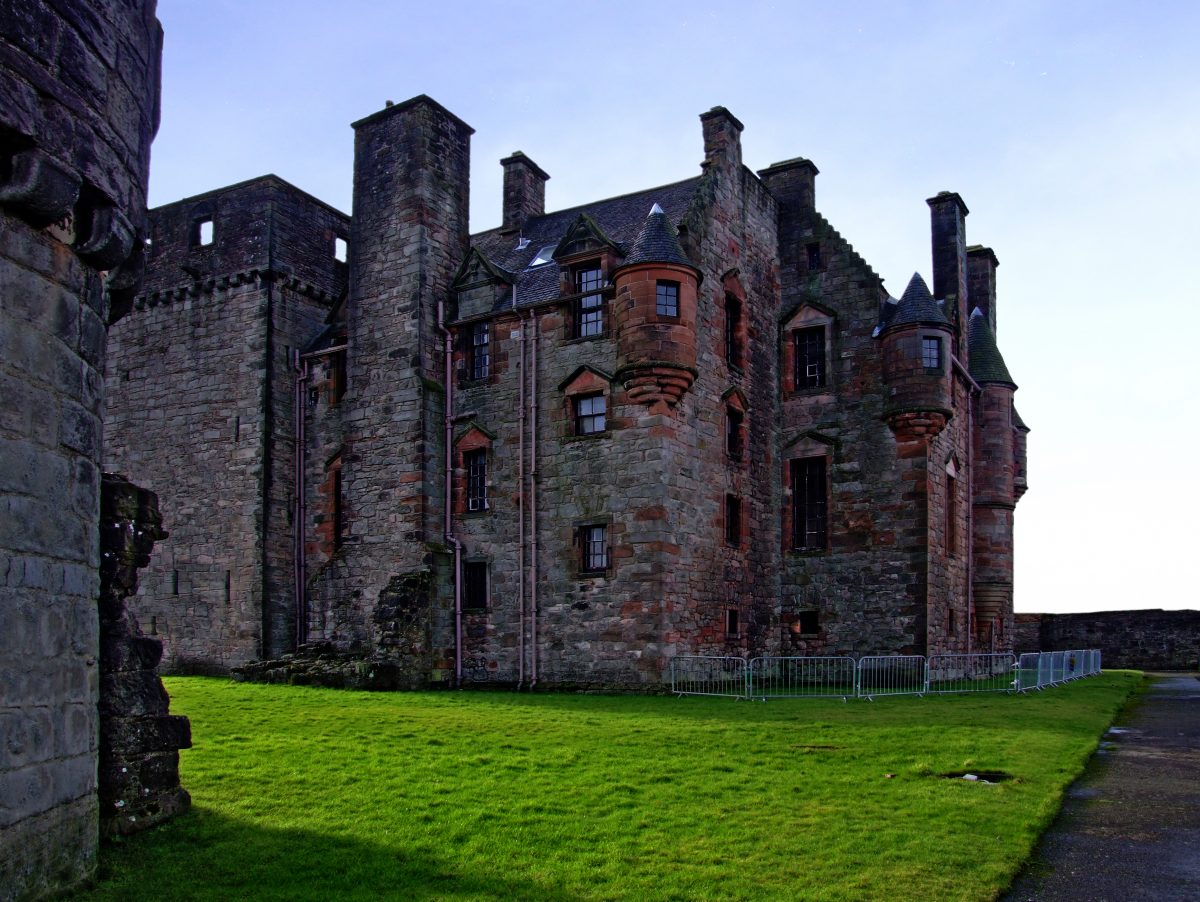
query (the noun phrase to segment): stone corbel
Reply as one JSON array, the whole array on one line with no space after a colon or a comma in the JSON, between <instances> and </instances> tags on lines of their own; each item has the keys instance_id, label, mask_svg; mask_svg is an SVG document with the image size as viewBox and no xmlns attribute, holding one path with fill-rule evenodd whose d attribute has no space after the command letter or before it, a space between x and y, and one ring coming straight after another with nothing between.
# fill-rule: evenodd
<instances>
[{"instance_id":1,"label":"stone corbel","mask_svg":"<svg viewBox=\"0 0 1200 902\"><path fill-rule=\"evenodd\" d=\"M34 226L43 227L64 219L71 213L80 193L82 181L79 175L41 150L33 148L14 153L11 157L9 178L0 187L0 205L10 206L23 218Z\"/></svg>"},{"instance_id":2,"label":"stone corbel","mask_svg":"<svg viewBox=\"0 0 1200 902\"><path fill-rule=\"evenodd\" d=\"M134 246L134 229L126 217L116 207L105 204L92 207L87 213L88 221L85 241L76 246L76 252L83 261L98 270L109 270L114 268L128 257Z\"/></svg>"}]
</instances>

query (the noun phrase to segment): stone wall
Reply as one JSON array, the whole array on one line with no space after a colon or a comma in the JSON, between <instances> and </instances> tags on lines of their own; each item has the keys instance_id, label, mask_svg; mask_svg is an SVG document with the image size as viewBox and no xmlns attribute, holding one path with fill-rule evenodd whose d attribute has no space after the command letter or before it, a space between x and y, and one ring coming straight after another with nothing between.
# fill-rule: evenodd
<instances>
[{"instance_id":1,"label":"stone wall","mask_svg":"<svg viewBox=\"0 0 1200 902\"><path fill-rule=\"evenodd\" d=\"M1150 609L1140 610L1070 614L1017 614L1017 652L1100 649L1104 668L1131 668L1147 670L1177 670L1200 671L1200 611L1189 610L1171 611Z\"/></svg>"},{"instance_id":2,"label":"stone wall","mask_svg":"<svg viewBox=\"0 0 1200 902\"><path fill-rule=\"evenodd\" d=\"M98 544L105 326L120 313L139 277L150 144L156 128L161 33L151 1L108 4L28 1L0 3L0 331L0 614L0 895L0 899L32 897L78 884L92 874L98 836L97 763L99 675Z\"/></svg>"}]
</instances>

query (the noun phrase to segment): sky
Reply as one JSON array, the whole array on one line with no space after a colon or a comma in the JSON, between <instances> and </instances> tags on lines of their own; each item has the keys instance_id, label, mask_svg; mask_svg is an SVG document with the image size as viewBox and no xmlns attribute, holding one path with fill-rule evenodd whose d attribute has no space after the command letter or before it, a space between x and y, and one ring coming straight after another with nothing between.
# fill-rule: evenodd
<instances>
[{"instance_id":1,"label":"sky","mask_svg":"<svg viewBox=\"0 0 1200 902\"><path fill-rule=\"evenodd\" d=\"M521 149L550 174L548 211L692 177L703 159L699 113L722 104L744 122L743 157L752 170L801 155L817 163L817 207L899 295L915 270L931 281L928 198L943 189L959 192L969 208L967 242L992 247L999 259L997 333L1029 434L1029 490L1016 509L1015 604L1018 612L1200 607L1200 591L1183 566L1200 552L1200 408L1193 374L1200 369L1200 305L1189 279L1200 254L1200 3L1190 2L757 2L518 3L267 0L159 0L164 42L162 122L153 150L149 200L157 205L272 172L348 213L351 207L352 121L418 94L429 94L477 130L472 140L471 231L497 226L501 216L501 158Z\"/></svg>"}]
</instances>

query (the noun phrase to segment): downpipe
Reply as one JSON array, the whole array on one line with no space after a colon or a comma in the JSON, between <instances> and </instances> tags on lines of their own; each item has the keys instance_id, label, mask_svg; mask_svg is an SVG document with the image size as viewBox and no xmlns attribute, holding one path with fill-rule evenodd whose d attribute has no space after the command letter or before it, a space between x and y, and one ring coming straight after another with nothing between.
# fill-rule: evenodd
<instances>
[{"instance_id":1,"label":"downpipe","mask_svg":"<svg viewBox=\"0 0 1200 902\"><path fill-rule=\"evenodd\" d=\"M446 542L453 550L454 618L454 650L455 688L462 688L462 643L461 542L453 535L452 524L453 480L452 453L453 405L452 360L452 336L445 324L444 302L439 299L437 309L437 327L443 338L444 365L444 534Z\"/></svg>"}]
</instances>

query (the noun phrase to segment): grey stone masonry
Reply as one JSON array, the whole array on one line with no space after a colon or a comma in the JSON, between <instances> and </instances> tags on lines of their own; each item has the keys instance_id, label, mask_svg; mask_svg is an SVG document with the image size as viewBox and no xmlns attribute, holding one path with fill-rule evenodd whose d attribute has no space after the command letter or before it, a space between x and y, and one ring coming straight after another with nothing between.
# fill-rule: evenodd
<instances>
[{"instance_id":1,"label":"grey stone masonry","mask_svg":"<svg viewBox=\"0 0 1200 902\"><path fill-rule=\"evenodd\" d=\"M120 313L140 275L149 149L157 124L161 32L151 2L9 2L0 5L0 392L0 691L0 900L34 898L78 885L92 875L98 838L97 765L99 674L98 534L106 324Z\"/></svg>"}]
</instances>

